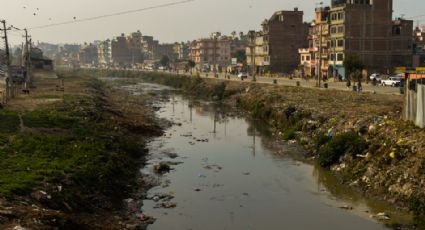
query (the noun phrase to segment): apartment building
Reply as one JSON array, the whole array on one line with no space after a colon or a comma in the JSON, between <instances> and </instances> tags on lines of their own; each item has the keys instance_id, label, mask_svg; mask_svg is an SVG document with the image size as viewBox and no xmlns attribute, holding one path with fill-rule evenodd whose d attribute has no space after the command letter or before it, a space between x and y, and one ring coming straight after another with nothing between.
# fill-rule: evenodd
<instances>
[{"instance_id":1,"label":"apartment building","mask_svg":"<svg viewBox=\"0 0 425 230\"><path fill-rule=\"evenodd\" d=\"M303 11L299 11L297 7L292 11L279 11L274 13L270 19L266 20L262 23L264 40L264 52L268 53L268 57L265 60L269 62L268 71L276 73L291 73L299 66L298 49L302 47L307 47L307 41L309 25L303 22Z\"/></svg>"},{"instance_id":2,"label":"apartment building","mask_svg":"<svg viewBox=\"0 0 425 230\"><path fill-rule=\"evenodd\" d=\"M111 43L112 57L113 64L117 66L125 66L132 62L132 57L131 57L129 48L127 42L127 38L124 33L120 35L122 36L115 37L112 41Z\"/></svg>"},{"instance_id":3,"label":"apartment building","mask_svg":"<svg viewBox=\"0 0 425 230\"><path fill-rule=\"evenodd\" d=\"M412 50L413 46L412 41L413 25L413 21L401 19L392 21L393 5L393 0L347 0L345 1L334 1L330 10L330 33L329 40L332 52L331 59L329 65L334 67L339 72L344 73L342 65L344 58L348 55L355 55L359 57L366 66L369 72L389 72L396 66L412 66ZM336 59L336 63L332 59L332 55Z\"/></svg>"},{"instance_id":4,"label":"apartment building","mask_svg":"<svg viewBox=\"0 0 425 230\"><path fill-rule=\"evenodd\" d=\"M102 41L97 45L98 55L98 57L99 65L103 67L107 67L111 65L112 61L112 44L110 39L106 39L108 40Z\"/></svg>"},{"instance_id":5,"label":"apartment building","mask_svg":"<svg viewBox=\"0 0 425 230\"><path fill-rule=\"evenodd\" d=\"M264 33L261 31L255 33L255 44L247 47L246 49L247 63L248 66L252 66L252 61L253 59L255 63L256 73L263 75L267 73L268 72L268 68L270 64L268 48ZM252 54L251 50L253 49L255 50Z\"/></svg>"},{"instance_id":6,"label":"apartment building","mask_svg":"<svg viewBox=\"0 0 425 230\"><path fill-rule=\"evenodd\" d=\"M310 26L309 39L309 52L315 63L306 63L314 65L316 70L311 72L317 75L319 67L319 62L323 63L320 68L322 75L335 76L345 76L345 70L343 64L345 58L350 55L358 56L370 73L373 72L390 73L396 66L412 66L413 44L412 33L413 35L413 21L400 18L396 20L392 20L393 6L393 0L333 0L330 7L323 7L316 9L316 17ZM299 49L300 65L306 62L301 59L307 57L307 49ZM320 22L322 25L319 32L314 27ZM311 42L317 40L318 36L322 38L322 42ZM317 54L322 52L322 56Z\"/></svg>"},{"instance_id":7,"label":"apartment building","mask_svg":"<svg viewBox=\"0 0 425 230\"><path fill-rule=\"evenodd\" d=\"M131 62L129 62L133 65L143 63L143 50L142 37L142 33L139 31L131 33L130 33L127 38L127 43L129 54L131 57Z\"/></svg>"},{"instance_id":8,"label":"apartment building","mask_svg":"<svg viewBox=\"0 0 425 230\"><path fill-rule=\"evenodd\" d=\"M211 35L210 38L199 39L193 42L192 43L190 49L190 59L197 63L195 68L199 71L208 71L216 69L217 70L221 70L231 64L232 37L220 35L222 34L217 32Z\"/></svg>"}]
</instances>

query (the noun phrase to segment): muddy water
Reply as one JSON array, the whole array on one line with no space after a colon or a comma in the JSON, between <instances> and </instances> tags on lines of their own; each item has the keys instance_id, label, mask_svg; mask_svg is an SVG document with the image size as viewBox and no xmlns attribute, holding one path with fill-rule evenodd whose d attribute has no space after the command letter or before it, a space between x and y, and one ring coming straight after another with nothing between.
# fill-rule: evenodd
<instances>
[{"instance_id":1,"label":"muddy water","mask_svg":"<svg viewBox=\"0 0 425 230\"><path fill-rule=\"evenodd\" d=\"M174 197L170 202L176 204L175 208L158 208L163 201L145 200L142 212L158 219L148 230L162 230L166 229L181 230L192 230L243 229L247 230L262 229L383 229L387 227L370 217L380 212L387 212L392 220L403 221L409 217L390 209L384 205L364 198L340 185L329 173L312 164L303 162L302 157L303 151L298 145L277 141L266 126L259 121L250 120L237 115L235 111L223 109L211 103L202 102L195 103L174 94L160 104L159 117L172 121L177 124L166 131L164 136L156 139L149 144L151 154L148 166L141 171L146 176L156 177L159 182L158 186L149 191L148 197L163 194L168 194ZM153 165L165 161L175 162L172 172L159 177L153 173ZM154 91L158 94L166 89L151 85L139 85L131 90L136 94Z\"/></svg>"}]
</instances>

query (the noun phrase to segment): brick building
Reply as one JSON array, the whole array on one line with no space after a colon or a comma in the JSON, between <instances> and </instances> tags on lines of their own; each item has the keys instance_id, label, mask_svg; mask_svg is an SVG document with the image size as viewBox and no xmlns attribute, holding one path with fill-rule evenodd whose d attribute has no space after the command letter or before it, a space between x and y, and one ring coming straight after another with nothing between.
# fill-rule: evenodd
<instances>
[{"instance_id":1,"label":"brick building","mask_svg":"<svg viewBox=\"0 0 425 230\"><path fill-rule=\"evenodd\" d=\"M268 57L265 57L265 62L269 61L268 71L276 73L291 73L299 66L298 49L307 46L308 24L303 22L303 11L299 11L297 7L292 11L279 11L273 14L270 19L264 21L262 24L263 29L262 34L264 37L264 44L263 51L266 52Z\"/></svg>"},{"instance_id":2,"label":"brick building","mask_svg":"<svg viewBox=\"0 0 425 230\"><path fill-rule=\"evenodd\" d=\"M127 43L129 54L131 58L131 62L129 62L133 65L143 63L143 50L142 37L142 33L139 31L138 31L130 34L127 38Z\"/></svg>"},{"instance_id":3,"label":"brick building","mask_svg":"<svg viewBox=\"0 0 425 230\"><path fill-rule=\"evenodd\" d=\"M95 44L89 43L91 44L84 43L86 44L81 45L79 53L79 62L82 64L86 65L90 65L97 66L99 63L98 56L98 52L97 45ZM42 58L42 54L41 52L41 56L36 58L40 59Z\"/></svg>"},{"instance_id":4,"label":"brick building","mask_svg":"<svg viewBox=\"0 0 425 230\"><path fill-rule=\"evenodd\" d=\"M131 63L132 59L127 42L127 37L123 34L121 34L121 36L116 37L112 40L111 45L112 60L114 65L119 66L125 66Z\"/></svg>"},{"instance_id":5,"label":"brick building","mask_svg":"<svg viewBox=\"0 0 425 230\"><path fill-rule=\"evenodd\" d=\"M393 4L393 0L333 0L330 7L316 9L316 17L310 29L310 37L309 52L315 63L313 63L317 69L319 60L323 63L321 68L323 75L334 76L345 76L345 70L343 66L344 59L349 55L354 55L359 57L370 73L375 72L388 73L393 71L394 67L401 66L412 66L413 44L412 33L413 35L413 21L401 19L392 20ZM319 13L321 14L322 34L318 34L317 29L311 29L317 24ZM300 58L306 57L306 49L300 49ZM313 42L318 36L323 38L322 43ZM321 51L323 56L321 57L316 54ZM311 72L318 74L317 70ZM299 61L303 64L303 59Z\"/></svg>"},{"instance_id":6,"label":"brick building","mask_svg":"<svg viewBox=\"0 0 425 230\"><path fill-rule=\"evenodd\" d=\"M347 55L357 55L363 62L369 71L390 72L396 66L412 66L412 47L413 21L405 20L401 19L392 21L393 5L393 0L347 0L345 1L334 1L331 7L330 14L330 37L331 49L337 60L335 68L340 72L344 72L342 62ZM333 67L332 63L328 64Z\"/></svg>"}]
</instances>

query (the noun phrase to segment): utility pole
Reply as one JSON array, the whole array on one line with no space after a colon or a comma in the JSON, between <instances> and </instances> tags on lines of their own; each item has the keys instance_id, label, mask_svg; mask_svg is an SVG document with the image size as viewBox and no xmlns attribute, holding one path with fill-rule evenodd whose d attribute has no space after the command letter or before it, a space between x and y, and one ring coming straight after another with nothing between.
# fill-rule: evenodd
<instances>
[{"instance_id":1,"label":"utility pole","mask_svg":"<svg viewBox=\"0 0 425 230\"><path fill-rule=\"evenodd\" d=\"M335 42L333 48L334 58L333 62L334 60L334 66L333 70L334 80L337 76L335 75L337 75L337 71L336 64L337 58L336 49L337 41L335 37L334 42ZM332 45L332 42L331 43Z\"/></svg>"},{"instance_id":2,"label":"utility pole","mask_svg":"<svg viewBox=\"0 0 425 230\"><path fill-rule=\"evenodd\" d=\"M10 97L8 96L13 96L13 89L11 94L11 88L14 89L13 88L12 83L13 85L13 80L11 79L10 62L10 54L8 40L6 24L6 22L7 21L3 20L1 22L3 25L4 38L5 44L5 51L6 55L5 60L6 68L5 72L6 76L6 98L5 102Z\"/></svg>"},{"instance_id":3,"label":"utility pole","mask_svg":"<svg viewBox=\"0 0 425 230\"><path fill-rule=\"evenodd\" d=\"M323 22L321 18L319 23L318 23L320 27L319 30L319 52L318 75L318 85L316 85L320 88L321 87L322 69L321 71L322 65L322 46ZM323 2L320 2L320 10L322 14L323 8Z\"/></svg>"},{"instance_id":4,"label":"utility pole","mask_svg":"<svg viewBox=\"0 0 425 230\"><path fill-rule=\"evenodd\" d=\"M213 66L214 64L213 69L214 77L218 78L217 73L217 43L218 41L217 34L213 34L213 50L214 48L213 53Z\"/></svg>"},{"instance_id":5,"label":"utility pole","mask_svg":"<svg viewBox=\"0 0 425 230\"><path fill-rule=\"evenodd\" d=\"M27 29L24 29L25 33L25 43L26 41L25 50L26 48L25 57L25 90L28 90L28 85L30 81L30 77L31 63L31 54L30 42Z\"/></svg>"},{"instance_id":6,"label":"utility pole","mask_svg":"<svg viewBox=\"0 0 425 230\"><path fill-rule=\"evenodd\" d=\"M249 35L250 42L251 56L251 73L253 78L252 81L256 81L256 73L255 66L256 68L255 61L255 44L256 36L255 31L249 31L248 35Z\"/></svg>"}]
</instances>

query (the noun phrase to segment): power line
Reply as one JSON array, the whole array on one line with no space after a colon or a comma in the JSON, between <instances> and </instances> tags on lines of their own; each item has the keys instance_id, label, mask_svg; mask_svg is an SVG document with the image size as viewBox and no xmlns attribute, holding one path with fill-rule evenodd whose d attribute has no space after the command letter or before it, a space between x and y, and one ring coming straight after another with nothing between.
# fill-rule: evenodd
<instances>
[{"instance_id":1,"label":"power line","mask_svg":"<svg viewBox=\"0 0 425 230\"><path fill-rule=\"evenodd\" d=\"M145 11L161 8L184 4L191 2L193 2L196 0L183 0L185 1L180 1L176 2L163 4L144 8L132 10L125 11L116 13L108 14L92 17L69 21L62 22L60 23L56 23L38 26L27 29L29 30L42 29L52 27L77 23L90 21L97 20L110 17L118 16L135 13Z\"/></svg>"},{"instance_id":2,"label":"power line","mask_svg":"<svg viewBox=\"0 0 425 230\"><path fill-rule=\"evenodd\" d=\"M425 17L425 14L421 15L419 15L406 18L408 19L414 19L421 18Z\"/></svg>"}]
</instances>

